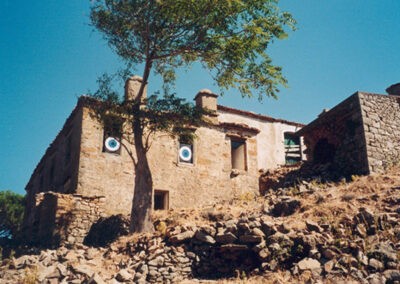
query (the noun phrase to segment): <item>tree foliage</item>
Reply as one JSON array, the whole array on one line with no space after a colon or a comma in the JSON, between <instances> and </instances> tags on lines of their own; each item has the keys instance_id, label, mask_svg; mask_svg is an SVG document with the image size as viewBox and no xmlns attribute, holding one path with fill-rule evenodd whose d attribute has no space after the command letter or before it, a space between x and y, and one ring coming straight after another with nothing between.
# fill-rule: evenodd
<instances>
[{"instance_id":1,"label":"tree foliage","mask_svg":"<svg viewBox=\"0 0 400 284\"><path fill-rule=\"evenodd\" d=\"M167 93L160 95L159 93L153 94L139 101L133 101L125 102L120 99L122 96L115 90L111 88L114 77L104 73L97 81L99 87L92 97L102 102L95 106L95 116L104 124L108 124L112 121L118 120L125 125L122 129L122 142L124 146L134 143L132 136L132 128L126 125L135 120L140 121L140 125L143 130L144 146L147 151L151 145L151 138L155 133L160 132L170 135L173 138L184 136L189 140L193 140L195 137L192 130L205 122L203 118L204 115L211 114L207 110L196 108L194 104L176 96L174 93ZM136 160L132 157L135 164Z\"/></svg>"},{"instance_id":2,"label":"tree foliage","mask_svg":"<svg viewBox=\"0 0 400 284\"><path fill-rule=\"evenodd\" d=\"M176 77L176 69L182 67L189 68L193 62L200 62L208 70L222 91L232 88L237 88L243 96L251 96L256 93L261 100L264 96L276 98L280 85L287 85L279 66L275 66L267 53L267 48L274 39L281 39L287 36L286 29L294 28L295 22L289 13L281 12L278 7L278 0L95 0L91 9L91 22L103 35L109 44L125 62L128 69L139 66L143 68L141 85L134 101L121 103L117 101L118 96L110 87L110 78L106 76L100 79L99 90L96 96L105 100L104 106L113 109L100 111L103 120L110 113L127 118L132 135L125 135L135 147L135 153L129 152L135 165L135 186L131 218L131 231L140 232L151 230L152 176L147 157L152 134L159 131L170 133L171 135L190 134L187 126L196 124L200 115L193 106L174 96L170 91ZM143 94L152 71L163 78L164 98L152 96L145 100Z\"/></svg>"},{"instance_id":3,"label":"tree foliage","mask_svg":"<svg viewBox=\"0 0 400 284\"><path fill-rule=\"evenodd\" d=\"M294 28L295 22L289 13L280 11L277 5L279 0L133 0L98 0L92 9L91 20L95 27L101 31L110 45L123 59L132 64L144 63L154 67L155 72L162 76L166 85L174 81L176 67L189 66L192 62L200 61L206 69L210 69L213 77L222 90L234 87L240 90L241 94L245 96L252 96L252 91L257 93L260 99L263 95L276 97L279 85L286 85L286 80L283 76L280 67L273 65L271 59L265 50L274 39L282 39L287 36L286 28Z\"/></svg>"},{"instance_id":4,"label":"tree foliage","mask_svg":"<svg viewBox=\"0 0 400 284\"><path fill-rule=\"evenodd\" d=\"M15 238L20 229L22 225L24 210L25 199L22 195L9 191L1 191L0 194L0 238L7 237Z\"/></svg>"}]
</instances>

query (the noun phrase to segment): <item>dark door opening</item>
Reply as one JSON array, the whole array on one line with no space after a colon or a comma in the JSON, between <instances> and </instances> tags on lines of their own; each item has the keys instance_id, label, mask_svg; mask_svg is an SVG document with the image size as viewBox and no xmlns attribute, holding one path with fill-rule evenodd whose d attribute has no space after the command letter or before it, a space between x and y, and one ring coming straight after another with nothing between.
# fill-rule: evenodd
<instances>
[{"instance_id":1,"label":"dark door opening","mask_svg":"<svg viewBox=\"0 0 400 284\"><path fill-rule=\"evenodd\" d=\"M324 164L333 162L336 150L334 145L329 143L327 139L325 138L319 140L316 144L314 148L313 156L313 160L315 164Z\"/></svg>"}]
</instances>

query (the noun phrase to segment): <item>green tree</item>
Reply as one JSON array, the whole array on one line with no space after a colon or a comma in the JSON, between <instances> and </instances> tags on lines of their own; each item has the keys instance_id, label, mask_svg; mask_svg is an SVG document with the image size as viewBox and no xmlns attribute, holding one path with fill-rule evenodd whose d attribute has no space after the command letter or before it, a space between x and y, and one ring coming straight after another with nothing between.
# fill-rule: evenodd
<instances>
[{"instance_id":1,"label":"green tree","mask_svg":"<svg viewBox=\"0 0 400 284\"><path fill-rule=\"evenodd\" d=\"M152 178L146 155L147 149L144 137L148 124L143 123L147 119L140 115L144 90L152 72L162 77L164 84L164 91L168 92L173 85L176 69L180 67L188 67L195 62L200 62L204 68L210 70L212 76L222 91L232 88L237 88L243 96L251 96L257 93L259 100L264 96L276 98L280 85L285 86L287 82L283 76L280 67L273 65L271 59L266 52L269 45L274 39L284 39L287 35L285 28L294 28L295 22L289 13L281 12L278 7L278 0L102 0L96 0L91 9L91 22L104 36L108 43L129 66L142 67L143 80L135 102L130 104L131 124L135 149L135 187L131 218L131 231L136 232L148 231L152 229L150 218L152 195ZM165 97L165 105L172 105L173 110L180 110L177 104L171 102L176 97ZM157 125L166 123L163 119L156 119L153 130L159 130ZM114 98L114 92L108 92L106 98ZM172 124L168 124L166 128L171 129Z\"/></svg>"},{"instance_id":2,"label":"green tree","mask_svg":"<svg viewBox=\"0 0 400 284\"><path fill-rule=\"evenodd\" d=\"M23 219L25 200L24 196L18 194L10 191L1 191L0 194L0 239L5 237L10 238L15 238L21 228Z\"/></svg>"}]
</instances>

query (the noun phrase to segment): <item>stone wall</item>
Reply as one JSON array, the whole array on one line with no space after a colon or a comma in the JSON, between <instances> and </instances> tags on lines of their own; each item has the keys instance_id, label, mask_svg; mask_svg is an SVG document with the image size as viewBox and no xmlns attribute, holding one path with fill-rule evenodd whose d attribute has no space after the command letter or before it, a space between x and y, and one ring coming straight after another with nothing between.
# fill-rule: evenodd
<instances>
[{"instance_id":1,"label":"stone wall","mask_svg":"<svg viewBox=\"0 0 400 284\"><path fill-rule=\"evenodd\" d=\"M28 225L33 222L33 211L36 205L36 194L49 191L64 193L74 193L76 189L78 180L78 167L80 151L81 130L82 118L82 109L80 101L65 123L62 129L48 148L33 172L26 187L27 200L24 218L24 224Z\"/></svg>"},{"instance_id":2,"label":"stone wall","mask_svg":"<svg viewBox=\"0 0 400 284\"><path fill-rule=\"evenodd\" d=\"M400 97L396 96L380 95L364 93L360 93L360 99L364 124L367 152L370 172L381 172L392 165L400 163Z\"/></svg>"},{"instance_id":3,"label":"stone wall","mask_svg":"<svg viewBox=\"0 0 400 284\"><path fill-rule=\"evenodd\" d=\"M304 136L304 140L307 148L307 156L309 160L315 163L332 163L333 170L343 175L360 174L368 174L369 172L364 132L363 120L361 112L359 93L355 93L347 99L336 106L332 109L323 113L315 120L299 131L298 134Z\"/></svg>"},{"instance_id":4,"label":"stone wall","mask_svg":"<svg viewBox=\"0 0 400 284\"><path fill-rule=\"evenodd\" d=\"M75 194L64 194L52 192L39 193L35 197L35 206L31 212L32 222L24 228L27 242L48 247L52 246L67 245L72 245L76 243L82 243L89 231L92 224L97 221L100 217L104 217L103 211L105 198L100 196L83 196Z\"/></svg>"},{"instance_id":5,"label":"stone wall","mask_svg":"<svg viewBox=\"0 0 400 284\"><path fill-rule=\"evenodd\" d=\"M215 124L214 126L198 128L195 133L197 137L194 142L193 148L193 164L179 162L178 156L179 144L178 139L171 139L170 135L158 134L153 139L153 143L148 155L153 178L154 189L168 191L170 208L189 207L194 207L213 203L218 200L228 199L235 195L250 191L258 192L257 140L254 133L249 133L245 130L238 130L224 129ZM107 201L105 205L108 214L126 214L130 213L133 195L134 183L134 168L132 160L126 149L130 149L134 154L134 147L125 141L126 148L122 146L120 154L115 154L103 152L103 128L100 122L91 116L89 109L85 107L83 117L79 181L77 193L84 195L104 195ZM232 176L231 155L231 136L243 136L246 140L247 170L236 172Z\"/></svg>"}]
</instances>

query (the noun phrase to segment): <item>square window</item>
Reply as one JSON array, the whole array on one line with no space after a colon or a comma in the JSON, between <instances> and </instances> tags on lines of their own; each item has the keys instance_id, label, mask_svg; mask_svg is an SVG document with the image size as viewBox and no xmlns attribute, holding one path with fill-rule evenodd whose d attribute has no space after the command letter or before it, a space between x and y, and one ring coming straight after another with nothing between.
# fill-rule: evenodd
<instances>
[{"instance_id":1,"label":"square window","mask_svg":"<svg viewBox=\"0 0 400 284\"><path fill-rule=\"evenodd\" d=\"M169 208L169 193L168 191L156 190L154 192L154 210L168 210Z\"/></svg>"},{"instance_id":2,"label":"square window","mask_svg":"<svg viewBox=\"0 0 400 284\"><path fill-rule=\"evenodd\" d=\"M231 159L232 169L245 170L247 170L246 153L246 144L245 140L233 138L231 138Z\"/></svg>"}]
</instances>

